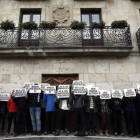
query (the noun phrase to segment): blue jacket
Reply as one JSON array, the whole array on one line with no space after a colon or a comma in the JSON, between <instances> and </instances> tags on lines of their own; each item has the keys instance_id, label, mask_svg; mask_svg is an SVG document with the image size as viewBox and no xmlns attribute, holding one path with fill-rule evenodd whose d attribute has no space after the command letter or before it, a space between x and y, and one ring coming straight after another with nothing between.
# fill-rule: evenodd
<instances>
[{"instance_id":1,"label":"blue jacket","mask_svg":"<svg viewBox=\"0 0 140 140\"><path fill-rule=\"evenodd\" d=\"M56 95L54 94L43 94L43 102L46 102L46 112L51 111L56 111L55 101Z\"/></svg>"}]
</instances>

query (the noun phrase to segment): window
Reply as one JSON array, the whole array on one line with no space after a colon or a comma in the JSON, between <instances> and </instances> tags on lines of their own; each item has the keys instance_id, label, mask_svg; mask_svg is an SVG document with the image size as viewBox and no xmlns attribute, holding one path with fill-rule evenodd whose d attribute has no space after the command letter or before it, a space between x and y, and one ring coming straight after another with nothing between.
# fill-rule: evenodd
<instances>
[{"instance_id":1,"label":"window","mask_svg":"<svg viewBox=\"0 0 140 140\"><path fill-rule=\"evenodd\" d=\"M31 46L33 45L38 46L39 44L39 40L38 42L39 36L39 31L37 30L28 31L26 30L22 30L21 33L20 42L20 46L31 45ZM22 9L21 12L21 18L20 23L23 23L33 21L37 23L39 27L39 25L41 20L41 10L39 9Z\"/></svg>"},{"instance_id":2,"label":"window","mask_svg":"<svg viewBox=\"0 0 140 140\"><path fill-rule=\"evenodd\" d=\"M87 43L85 44L87 45L91 45L89 44L94 45L94 44L96 45L100 44L102 39L102 30L100 29L91 29L90 27L92 23L93 22L97 22L98 24L101 20L101 9L81 9L81 21L86 22L87 24L85 30L83 32L83 42Z\"/></svg>"}]
</instances>

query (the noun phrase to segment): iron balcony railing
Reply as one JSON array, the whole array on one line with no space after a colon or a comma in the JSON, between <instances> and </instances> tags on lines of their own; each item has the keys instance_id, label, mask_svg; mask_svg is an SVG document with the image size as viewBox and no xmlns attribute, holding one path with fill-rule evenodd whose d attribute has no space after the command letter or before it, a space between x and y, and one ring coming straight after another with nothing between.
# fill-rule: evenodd
<instances>
[{"instance_id":1,"label":"iron balcony railing","mask_svg":"<svg viewBox=\"0 0 140 140\"><path fill-rule=\"evenodd\" d=\"M75 47L82 46L80 47L88 46L92 47L96 46L115 47L125 47L130 46L132 45L131 38L130 28L129 27L123 28L111 28L110 26L106 26L106 27L102 29L97 28L91 29L93 28L87 27L82 30L76 30L72 29L69 27L59 27L52 29L46 29L39 28L35 30L27 30L19 28L14 28L14 30L4 30L0 28L0 48L4 47L34 47L32 46L41 47L70 47L77 46Z\"/></svg>"},{"instance_id":2,"label":"iron balcony railing","mask_svg":"<svg viewBox=\"0 0 140 140\"><path fill-rule=\"evenodd\" d=\"M138 46L140 49L140 27L136 33L137 40Z\"/></svg>"}]
</instances>

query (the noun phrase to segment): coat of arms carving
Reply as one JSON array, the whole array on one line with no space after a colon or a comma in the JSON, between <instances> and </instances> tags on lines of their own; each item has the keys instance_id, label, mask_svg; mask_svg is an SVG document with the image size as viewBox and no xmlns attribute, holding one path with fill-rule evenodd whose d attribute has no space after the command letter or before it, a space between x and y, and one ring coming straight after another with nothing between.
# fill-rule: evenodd
<instances>
[{"instance_id":1,"label":"coat of arms carving","mask_svg":"<svg viewBox=\"0 0 140 140\"><path fill-rule=\"evenodd\" d=\"M70 12L69 7L60 6L58 7L54 7L53 10L53 14L52 14L54 21L55 21L59 24L63 24L68 22L70 18Z\"/></svg>"}]
</instances>

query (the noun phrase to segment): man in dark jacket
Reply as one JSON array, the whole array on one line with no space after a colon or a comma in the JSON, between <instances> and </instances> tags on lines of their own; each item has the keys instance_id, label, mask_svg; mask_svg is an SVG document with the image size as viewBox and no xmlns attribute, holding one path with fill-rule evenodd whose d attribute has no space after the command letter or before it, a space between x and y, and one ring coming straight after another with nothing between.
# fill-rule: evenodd
<instances>
[{"instance_id":1,"label":"man in dark jacket","mask_svg":"<svg viewBox=\"0 0 140 140\"><path fill-rule=\"evenodd\" d=\"M17 111L16 127L16 129L14 137L18 136L21 132L22 135L26 135L25 130L26 118L26 114L27 100L27 96L23 97L14 97L13 100L17 105L18 110Z\"/></svg>"},{"instance_id":2,"label":"man in dark jacket","mask_svg":"<svg viewBox=\"0 0 140 140\"><path fill-rule=\"evenodd\" d=\"M30 109L29 107L30 113L32 124L32 126L33 130L32 135L35 135L37 132L37 135L41 135L41 118L40 120L41 114L41 100L43 97L43 91L40 92L42 93L29 93L28 91L27 97L28 95L28 100L30 104Z\"/></svg>"},{"instance_id":3,"label":"man in dark jacket","mask_svg":"<svg viewBox=\"0 0 140 140\"><path fill-rule=\"evenodd\" d=\"M3 137L3 134L5 126L5 122L7 111L8 113L7 106L7 102L5 101L0 101L0 116L1 130L1 134Z\"/></svg>"},{"instance_id":4,"label":"man in dark jacket","mask_svg":"<svg viewBox=\"0 0 140 140\"><path fill-rule=\"evenodd\" d=\"M72 98L74 102L73 108L74 112L75 122L75 136L79 135L78 134L78 130L79 126L78 122L79 120L79 116L81 119L81 124L83 124L83 128L84 134L83 135L87 136L88 135L88 131L87 133L86 129L87 131L85 118L84 105L84 101L86 97L86 95L74 95L72 92Z\"/></svg>"}]
</instances>

